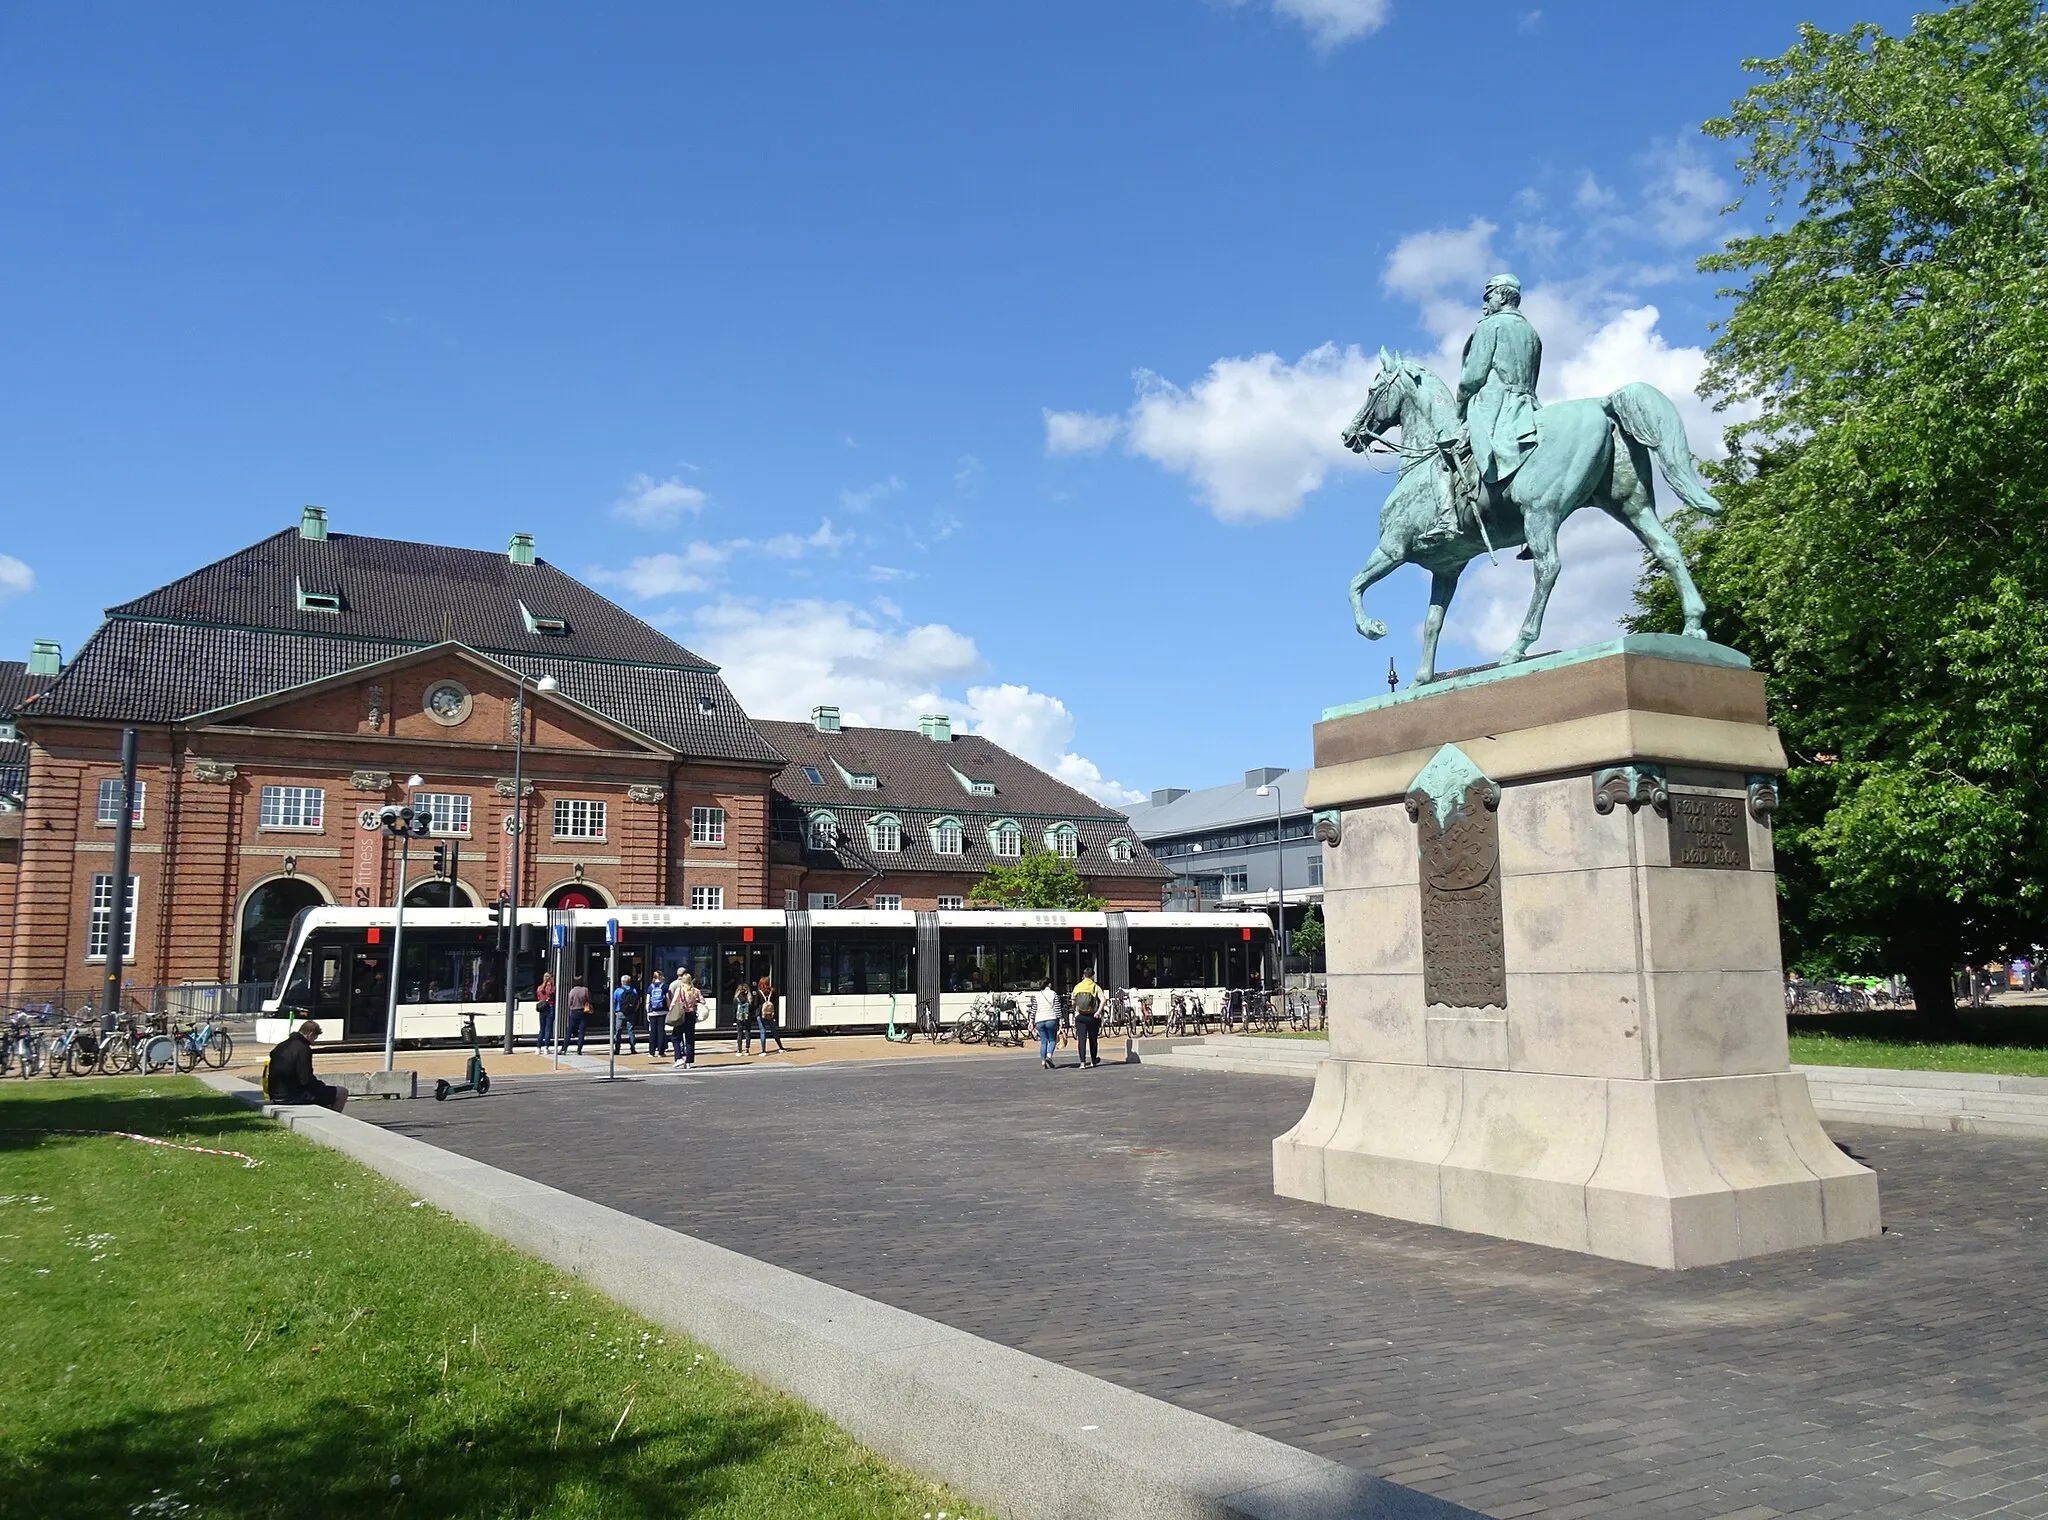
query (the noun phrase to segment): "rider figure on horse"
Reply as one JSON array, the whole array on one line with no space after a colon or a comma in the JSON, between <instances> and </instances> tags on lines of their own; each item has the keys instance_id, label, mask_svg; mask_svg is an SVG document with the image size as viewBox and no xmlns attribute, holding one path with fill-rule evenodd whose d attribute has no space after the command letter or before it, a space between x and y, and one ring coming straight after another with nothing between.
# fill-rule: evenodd
<instances>
[{"instance_id":1,"label":"rider figure on horse","mask_svg":"<svg viewBox=\"0 0 2048 1520\"><path fill-rule=\"evenodd\" d=\"M1486 283L1483 315L1465 346L1458 395L1459 418L1466 426L1436 440L1445 462L1438 522L1447 534L1481 526L1480 514L1489 497L1510 480L1537 442L1537 384L1541 365L1542 339L1520 310L1521 284L1512 273L1498 273Z\"/></svg>"}]
</instances>

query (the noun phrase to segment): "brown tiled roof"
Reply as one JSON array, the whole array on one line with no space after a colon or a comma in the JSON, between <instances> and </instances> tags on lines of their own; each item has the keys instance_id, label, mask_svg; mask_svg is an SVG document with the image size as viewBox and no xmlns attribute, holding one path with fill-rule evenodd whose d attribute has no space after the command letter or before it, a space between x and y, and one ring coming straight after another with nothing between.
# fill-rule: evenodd
<instances>
[{"instance_id":1,"label":"brown tiled roof","mask_svg":"<svg viewBox=\"0 0 2048 1520\"><path fill-rule=\"evenodd\" d=\"M989 828L1005 818L1020 824L1026 847L1042 844L1045 831L1057 821L1073 823L1081 845L1076 867L1086 876L1117 876L1164 880L1170 874L1149 855L1126 816L1099 803L977 734L937 742L915 731L852 727L829 735L806 723L759 720L755 726L790 762L773 783L779 833L804 842L809 865L860 869L860 862L809 849L807 821L811 812L826 808L862 854L891 871L980 872L997 861L989 840ZM867 844L867 821L886 812L901 821L904 849L896 855L875 854ZM964 828L965 854L940 856L930 848L928 827L943 815L957 818ZM1130 861L1111 860L1108 845L1112 838L1126 838L1134 846ZM954 772L995 785L994 795L975 795ZM850 787L840 771L876 777L874 789ZM814 785L804 772L812 766L824 780Z\"/></svg>"},{"instance_id":2,"label":"brown tiled roof","mask_svg":"<svg viewBox=\"0 0 2048 1520\"><path fill-rule=\"evenodd\" d=\"M178 721L340 674L390 658L400 646L268 631L115 620L102 625L34 709L38 715L146 723ZM598 661L497 655L497 661L535 677L552 673L565 696L685 754L702 758L775 763L783 758L762 739L718 675L708 667L640 666Z\"/></svg>"},{"instance_id":3,"label":"brown tiled roof","mask_svg":"<svg viewBox=\"0 0 2048 1520\"><path fill-rule=\"evenodd\" d=\"M29 674L24 661L0 661L0 722L11 721L24 703L50 686L56 677ZM28 747L24 741L0 741L0 793L19 796L23 788Z\"/></svg>"},{"instance_id":4,"label":"brown tiled roof","mask_svg":"<svg viewBox=\"0 0 2048 1520\"><path fill-rule=\"evenodd\" d=\"M452 640L486 652L620 661L633 664L716 668L543 559L532 565L515 564L503 553L336 533L315 541L290 528L108 611L108 617L284 630L316 636L382 640L410 646ZM340 594L345 608L340 614L298 610L298 593ZM537 617L566 620L567 634L530 633L520 610L521 603Z\"/></svg>"}]
</instances>

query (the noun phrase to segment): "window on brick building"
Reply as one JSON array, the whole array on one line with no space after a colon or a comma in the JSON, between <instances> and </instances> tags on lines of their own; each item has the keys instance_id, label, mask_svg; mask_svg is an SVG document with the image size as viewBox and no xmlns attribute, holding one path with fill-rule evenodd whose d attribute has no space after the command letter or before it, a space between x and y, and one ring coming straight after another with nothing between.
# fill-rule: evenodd
<instances>
[{"instance_id":1,"label":"window on brick building","mask_svg":"<svg viewBox=\"0 0 2048 1520\"><path fill-rule=\"evenodd\" d=\"M422 793L413 794L412 805L416 811L425 811L431 818L430 832L432 836L470 837L472 814L472 799L468 794Z\"/></svg>"},{"instance_id":2,"label":"window on brick building","mask_svg":"<svg viewBox=\"0 0 2048 1520\"><path fill-rule=\"evenodd\" d=\"M116 826L119 821L121 778L109 777L99 781L97 797L96 824L103 826ZM138 779L134 784L131 813L133 826L143 826L147 782Z\"/></svg>"},{"instance_id":3,"label":"window on brick building","mask_svg":"<svg viewBox=\"0 0 2048 1520\"><path fill-rule=\"evenodd\" d=\"M869 822L868 830L871 846L879 853L899 853L901 849L901 825L898 819L889 815L880 815Z\"/></svg>"},{"instance_id":4,"label":"window on brick building","mask_svg":"<svg viewBox=\"0 0 2048 1520\"><path fill-rule=\"evenodd\" d=\"M994 826L990 834L992 850L995 856L1003 858L1016 858L1021 855L1022 835L1021 827L1013 820L1005 820Z\"/></svg>"},{"instance_id":5,"label":"window on brick building","mask_svg":"<svg viewBox=\"0 0 2048 1520\"><path fill-rule=\"evenodd\" d=\"M900 894L879 893L872 896L872 905L874 909L884 911L900 911L902 907L902 899Z\"/></svg>"},{"instance_id":6,"label":"window on brick building","mask_svg":"<svg viewBox=\"0 0 2048 1520\"><path fill-rule=\"evenodd\" d=\"M600 800L559 798L553 802L553 834L556 839L603 839L606 834L606 803Z\"/></svg>"},{"instance_id":7,"label":"window on brick building","mask_svg":"<svg viewBox=\"0 0 2048 1520\"><path fill-rule=\"evenodd\" d=\"M1127 862L1133 860L1133 847L1131 841L1125 838L1119 837L1111 840L1108 847L1109 856L1112 861Z\"/></svg>"},{"instance_id":8,"label":"window on brick building","mask_svg":"<svg viewBox=\"0 0 2048 1520\"><path fill-rule=\"evenodd\" d=\"M838 840L838 826L833 814L821 811L812 814L809 819L808 832L810 849L818 850L831 850Z\"/></svg>"},{"instance_id":9,"label":"window on brick building","mask_svg":"<svg viewBox=\"0 0 2048 1520\"><path fill-rule=\"evenodd\" d=\"M783 906L785 911L797 911L800 907L800 893L794 889L785 889L783 896Z\"/></svg>"},{"instance_id":10,"label":"window on brick building","mask_svg":"<svg viewBox=\"0 0 2048 1520\"><path fill-rule=\"evenodd\" d=\"M690 904L692 910L703 911L713 911L722 910L724 906L724 886L692 886Z\"/></svg>"},{"instance_id":11,"label":"window on brick building","mask_svg":"<svg viewBox=\"0 0 2048 1520\"><path fill-rule=\"evenodd\" d=\"M104 962L107 958L114 896L112 873L95 874L92 881L87 942L87 960ZM126 904L122 957L124 961L133 960L138 897L138 876L130 875L127 879Z\"/></svg>"},{"instance_id":12,"label":"window on brick building","mask_svg":"<svg viewBox=\"0 0 2048 1520\"><path fill-rule=\"evenodd\" d=\"M930 833L931 846L934 852L941 855L961 855L964 851L964 832L959 820L948 817L940 819L931 826Z\"/></svg>"},{"instance_id":13,"label":"window on brick building","mask_svg":"<svg viewBox=\"0 0 2048 1520\"><path fill-rule=\"evenodd\" d=\"M259 810L259 824L261 828L317 831L324 827L324 789L298 786L268 785L261 788Z\"/></svg>"},{"instance_id":14,"label":"window on brick building","mask_svg":"<svg viewBox=\"0 0 2048 1520\"><path fill-rule=\"evenodd\" d=\"M697 845L722 846L725 842L726 812L720 807L697 806L692 808L691 821L691 842Z\"/></svg>"},{"instance_id":15,"label":"window on brick building","mask_svg":"<svg viewBox=\"0 0 2048 1520\"><path fill-rule=\"evenodd\" d=\"M1046 846L1056 856L1067 859L1077 858L1079 850L1078 832L1070 823L1059 823L1050 828L1045 835Z\"/></svg>"},{"instance_id":16,"label":"window on brick building","mask_svg":"<svg viewBox=\"0 0 2048 1520\"><path fill-rule=\"evenodd\" d=\"M965 910L965 898L960 896L940 895L937 900L937 906L940 911L959 910Z\"/></svg>"},{"instance_id":17,"label":"window on brick building","mask_svg":"<svg viewBox=\"0 0 2048 1520\"><path fill-rule=\"evenodd\" d=\"M808 907L812 910L828 910L835 909L838 905L838 894L829 892L814 892L808 894Z\"/></svg>"}]
</instances>

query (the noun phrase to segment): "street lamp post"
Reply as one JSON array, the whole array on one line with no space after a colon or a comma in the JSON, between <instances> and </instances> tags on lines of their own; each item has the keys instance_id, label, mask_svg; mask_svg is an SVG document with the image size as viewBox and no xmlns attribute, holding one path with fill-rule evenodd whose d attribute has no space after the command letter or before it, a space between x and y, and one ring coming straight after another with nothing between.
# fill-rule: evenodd
<instances>
[{"instance_id":1,"label":"street lamp post","mask_svg":"<svg viewBox=\"0 0 2048 1520\"><path fill-rule=\"evenodd\" d=\"M526 807L523 778L526 674L519 673L514 712L515 758L513 785L514 804L510 855L511 875L506 895L505 1010L504 1053L509 1056L515 1052L515 1022L518 997L516 979L519 932L517 916L520 901L523 866L523 842ZM537 693L553 693L560 683L550 675L542 675L533 685Z\"/></svg>"},{"instance_id":2,"label":"street lamp post","mask_svg":"<svg viewBox=\"0 0 2048 1520\"><path fill-rule=\"evenodd\" d=\"M427 835L431 827L431 815L416 812L410 805L386 805L379 813L379 823L385 834L400 839L401 849L390 963L387 979L387 1019L384 1043L384 1070L391 1071L394 1066L396 1025L400 979L403 923L409 861L410 839ZM423 784L423 778L416 774L408 778L408 794Z\"/></svg>"},{"instance_id":3,"label":"street lamp post","mask_svg":"<svg viewBox=\"0 0 2048 1520\"><path fill-rule=\"evenodd\" d=\"M1282 802L1278 783L1264 784L1257 788L1256 796L1272 795L1275 802L1275 824L1276 874L1278 909L1276 932L1275 987L1284 990L1287 932L1285 922L1284 852L1282 838Z\"/></svg>"}]
</instances>

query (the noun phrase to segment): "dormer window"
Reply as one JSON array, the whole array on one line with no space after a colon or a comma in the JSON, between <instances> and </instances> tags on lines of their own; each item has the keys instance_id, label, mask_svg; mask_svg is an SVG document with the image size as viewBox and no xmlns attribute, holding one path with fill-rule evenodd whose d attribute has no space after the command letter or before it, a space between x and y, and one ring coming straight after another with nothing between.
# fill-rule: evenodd
<instances>
[{"instance_id":1,"label":"dormer window","mask_svg":"<svg viewBox=\"0 0 2048 1520\"><path fill-rule=\"evenodd\" d=\"M344 611L344 600L338 591L321 591L309 590L295 577L295 593L297 609L302 612L318 612L338 615Z\"/></svg>"},{"instance_id":2,"label":"dormer window","mask_svg":"<svg viewBox=\"0 0 2048 1520\"><path fill-rule=\"evenodd\" d=\"M1069 859L1076 858L1079 852L1078 832L1072 824L1063 822L1052 826L1046 831L1045 842L1047 849L1060 858Z\"/></svg>"},{"instance_id":3,"label":"dormer window","mask_svg":"<svg viewBox=\"0 0 2048 1520\"><path fill-rule=\"evenodd\" d=\"M949 770L964 791L971 795L980 796L991 796L996 794L997 788L993 782L968 776L956 768L949 766Z\"/></svg>"},{"instance_id":4,"label":"dormer window","mask_svg":"<svg viewBox=\"0 0 2048 1520\"><path fill-rule=\"evenodd\" d=\"M1108 846L1109 859L1116 862L1129 862L1134 858L1132 843L1128 838L1118 837L1111 840Z\"/></svg>"},{"instance_id":5,"label":"dormer window","mask_svg":"<svg viewBox=\"0 0 2048 1520\"><path fill-rule=\"evenodd\" d=\"M1021 856L1022 832L1020 825L1013 820L1006 819L993 826L990 831L991 852L998 858L1014 859Z\"/></svg>"},{"instance_id":6,"label":"dormer window","mask_svg":"<svg viewBox=\"0 0 2048 1520\"><path fill-rule=\"evenodd\" d=\"M964 831L958 819L947 817L936 821L930 826L929 836L933 852L940 855L957 856L964 853Z\"/></svg>"},{"instance_id":7,"label":"dormer window","mask_svg":"<svg viewBox=\"0 0 2048 1520\"><path fill-rule=\"evenodd\" d=\"M810 847L815 850L828 851L835 847L838 839L838 826L835 817L828 812L819 811L810 815L808 834Z\"/></svg>"},{"instance_id":8,"label":"dormer window","mask_svg":"<svg viewBox=\"0 0 2048 1520\"><path fill-rule=\"evenodd\" d=\"M901 824L896 817L884 814L876 817L868 823L868 833L871 846L878 853L894 854L901 852Z\"/></svg>"},{"instance_id":9,"label":"dormer window","mask_svg":"<svg viewBox=\"0 0 2048 1520\"><path fill-rule=\"evenodd\" d=\"M534 612L522 601L519 606L523 622L528 632L538 634L560 637L566 637L571 631L566 619Z\"/></svg>"},{"instance_id":10,"label":"dormer window","mask_svg":"<svg viewBox=\"0 0 2048 1520\"><path fill-rule=\"evenodd\" d=\"M879 784L875 773L853 772L834 758L832 762L843 782L849 789L866 790L875 790Z\"/></svg>"}]
</instances>

